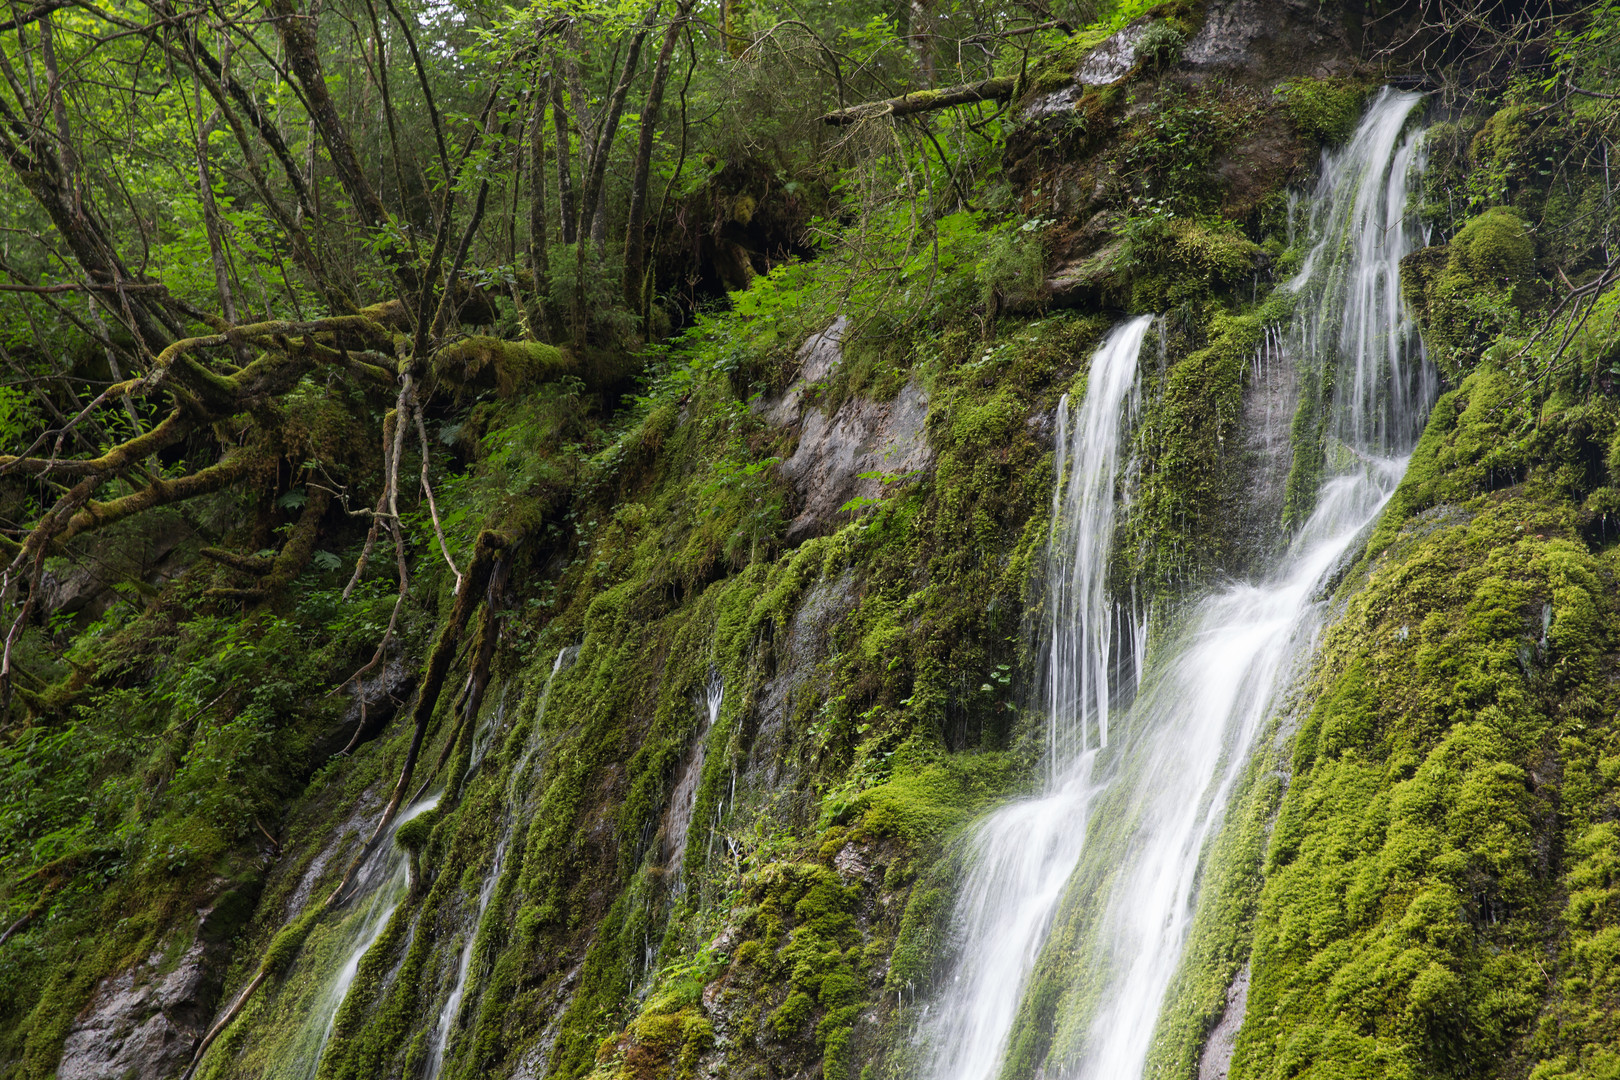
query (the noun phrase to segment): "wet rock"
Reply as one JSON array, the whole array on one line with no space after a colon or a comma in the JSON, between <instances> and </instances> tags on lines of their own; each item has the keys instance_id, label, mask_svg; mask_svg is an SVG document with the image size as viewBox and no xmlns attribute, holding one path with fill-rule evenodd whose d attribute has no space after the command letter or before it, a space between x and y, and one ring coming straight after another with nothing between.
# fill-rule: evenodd
<instances>
[{"instance_id":1,"label":"wet rock","mask_svg":"<svg viewBox=\"0 0 1620 1080\"><path fill-rule=\"evenodd\" d=\"M380 670L374 670L362 679L363 689L351 681L344 688L350 701L339 726L331 732L323 749L327 755L337 752L351 743L358 747L382 732L391 720L405 704L414 690L417 668L408 662L403 650L395 647L385 659ZM356 739L355 725L362 726Z\"/></svg>"},{"instance_id":2,"label":"wet rock","mask_svg":"<svg viewBox=\"0 0 1620 1080\"><path fill-rule=\"evenodd\" d=\"M751 714L748 758L737 778L736 790L745 801L757 806L772 805L780 814L791 818L797 809L790 795L798 788L797 758L788 722L796 702L805 692L814 695L826 679L825 666L831 629L855 607L859 599L856 574L847 570L835 578L820 580L806 592L789 626L776 674L760 688Z\"/></svg>"},{"instance_id":3,"label":"wet rock","mask_svg":"<svg viewBox=\"0 0 1620 1080\"><path fill-rule=\"evenodd\" d=\"M846 844L836 854L833 859L834 868L845 880L865 880L871 871L871 862L855 844Z\"/></svg>"},{"instance_id":4,"label":"wet rock","mask_svg":"<svg viewBox=\"0 0 1620 1080\"><path fill-rule=\"evenodd\" d=\"M1079 100L1083 92L1083 86L1076 84L1069 84L1031 99L1019 109L1017 116L1020 121L1035 121L1060 113L1068 113Z\"/></svg>"},{"instance_id":5,"label":"wet rock","mask_svg":"<svg viewBox=\"0 0 1620 1080\"><path fill-rule=\"evenodd\" d=\"M1227 1080L1235 1047L1235 1041L1243 1021L1250 978L1250 968L1246 964L1227 991L1227 1003L1220 1020L1208 1037L1200 1057L1198 1080Z\"/></svg>"},{"instance_id":6,"label":"wet rock","mask_svg":"<svg viewBox=\"0 0 1620 1080\"><path fill-rule=\"evenodd\" d=\"M1278 332L1268 331L1250 362L1241 415L1242 446L1235 465L1241 478L1228 494L1222 516L1235 553L1233 568L1253 573L1262 572L1281 550L1277 526L1285 509L1287 482L1293 463L1292 426L1298 403L1298 377L1293 360L1286 353Z\"/></svg>"},{"instance_id":7,"label":"wet rock","mask_svg":"<svg viewBox=\"0 0 1620 1080\"><path fill-rule=\"evenodd\" d=\"M138 530L112 531L89 541L83 558L42 575L38 602L40 611L50 614L75 614L85 623L100 618L121 598L115 586L131 580L157 586L167 581L182 563L169 557L194 532L183 520L160 518Z\"/></svg>"},{"instance_id":8,"label":"wet rock","mask_svg":"<svg viewBox=\"0 0 1620 1080\"><path fill-rule=\"evenodd\" d=\"M341 865L341 858L334 864L334 859L339 856L348 857L372 832L383 807L384 799L374 791L368 791L361 798L351 815L331 830L321 848L300 875L299 881L282 911L282 922L290 921L303 911L315 889L329 866ZM328 882L329 889L336 882Z\"/></svg>"},{"instance_id":9,"label":"wet rock","mask_svg":"<svg viewBox=\"0 0 1620 1080\"><path fill-rule=\"evenodd\" d=\"M56 1075L59 1080L161 1080L179 1073L189 1061L217 1001L224 963L219 949L198 940L183 955L178 965L163 974L163 952L155 953L139 966L103 980L66 1037Z\"/></svg>"},{"instance_id":10,"label":"wet rock","mask_svg":"<svg viewBox=\"0 0 1620 1080\"><path fill-rule=\"evenodd\" d=\"M1337 9L1314 0L1228 0L1209 5L1202 25L1184 47L1181 66L1200 72L1219 72L1259 83L1306 73L1322 76L1345 73L1352 53L1343 25L1331 16Z\"/></svg>"},{"instance_id":11,"label":"wet rock","mask_svg":"<svg viewBox=\"0 0 1620 1080\"><path fill-rule=\"evenodd\" d=\"M801 495L802 512L788 526L787 539L790 545L833 530L850 520L854 514L840 509L855 497L878 498L884 495L884 485L879 479L863 479L861 474L879 472L893 476L916 472L930 467L934 458L924 433L928 404L927 395L914 384L909 384L890 402L877 402L862 398L847 399L830 418L819 408L806 414L797 451L780 469Z\"/></svg>"},{"instance_id":12,"label":"wet rock","mask_svg":"<svg viewBox=\"0 0 1620 1080\"><path fill-rule=\"evenodd\" d=\"M1116 240L1087 255L1055 264L1046 281L1051 306L1060 308L1105 306L1108 299L1120 292L1123 286L1119 267L1125 252L1124 240Z\"/></svg>"},{"instance_id":13,"label":"wet rock","mask_svg":"<svg viewBox=\"0 0 1620 1080\"><path fill-rule=\"evenodd\" d=\"M1070 112L1079 101L1086 88L1109 85L1125 77L1136 66L1138 46L1155 20L1143 19L1120 30L1086 53L1077 67L1071 83L1028 100L1017 111L1018 120L1026 122L1035 121L1057 114Z\"/></svg>"}]
</instances>

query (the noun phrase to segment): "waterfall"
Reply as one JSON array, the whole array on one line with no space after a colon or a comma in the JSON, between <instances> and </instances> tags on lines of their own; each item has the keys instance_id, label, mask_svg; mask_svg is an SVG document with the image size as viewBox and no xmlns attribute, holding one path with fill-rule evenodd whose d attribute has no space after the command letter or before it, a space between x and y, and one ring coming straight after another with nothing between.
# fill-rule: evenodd
<instances>
[{"instance_id":1,"label":"waterfall","mask_svg":"<svg viewBox=\"0 0 1620 1080\"><path fill-rule=\"evenodd\" d=\"M994 1080L1024 987L1085 838L1086 813L1093 795L1088 729L1096 727L1099 745L1107 744L1110 658L1119 638L1119 618L1106 593L1106 575L1114 524L1114 491L1122 444L1136 397L1138 356L1153 317L1144 315L1114 327L1092 357L1084 398L1072 421L1068 395L1059 402L1055 468L1058 479L1047 552L1052 637L1049 667L1050 778L1044 794L1003 807L979 826L968 845L969 873L958 900L955 931L962 945L948 990L932 1011L933 1075L941 1080ZM1136 621L1130 622L1131 656L1136 657Z\"/></svg>"},{"instance_id":2,"label":"waterfall","mask_svg":"<svg viewBox=\"0 0 1620 1080\"><path fill-rule=\"evenodd\" d=\"M1054 782L1075 757L1089 748L1089 731L1096 730L1099 748L1108 746L1110 706L1120 680L1111 674L1120 613L1108 595L1107 572L1114 525L1115 485L1123 433L1138 401L1137 358L1153 316L1140 316L1114 328L1098 349L1088 374L1086 394L1071 427L1068 395L1060 401L1054 467L1058 480L1054 493L1048 550L1049 612L1049 655L1047 659L1047 702L1051 769ZM1137 617L1132 611L1128 625L1134 658Z\"/></svg>"},{"instance_id":3,"label":"waterfall","mask_svg":"<svg viewBox=\"0 0 1620 1080\"><path fill-rule=\"evenodd\" d=\"M294 1037L293 1044L274 1075L293 1080L313 1080L333 1030L338 1014L366 954L381 936L409 888L409 857L392 839L401 825L437 807L441 795L435 792L399 812L383 842L360 869L351 900L351 913L339 924L337 949L342 961L319 992L312 1010L305 1016Z\"/></svg>"},{"instance_id":4,"label":"waterfall","mask_svg":"<svg viewBox=\"0 0 1620 1080\"><path fill-rule=\"evenodd\" d=\"M1082 753L1088 716L1105 743L1109 701L1121 699L1120 672L1104 685L1116 647L1109 639L1103 576L1108 534L1073 537L1075 560L1054 610L1050 707L1053 762L1072 761L1067 777L1085 793L1061 799L1059 791L997 811L977 832L956 914L962 954L933 1022L935 1080L989 1080L999 1074L1011 1026L1058 902L1047 894L1065 893L1065 956L1040 956L1039 969L1062 976L1062 998L1044 1073L1102 1080L1141 1078L1168 988L1180 962L1194 911L1200 861L1277 697L1313 644L1325 613L1321 584L1393 494L1433 394L1433 378L1399 300L1398 262L1418 240L1403 220L1408 178L1422 165L1420 137L1402 135L1421 95L1385 90L1372 103L1350 143L1324 157L1308 226L1313 245L1288 290L1298 295L1298 317L1264 361L1331 373L1334 397L1326 428L1333 443L1314 511L1271 574L1258 582L1235 584L1197 603L1156 657L1137 691L1107 756ZM1071 453L1094 456L1069 468L1076 475L1112 470L1118 443L1086 443L1077 433ZM1053 504L1078 521L1111 525L1112 508L1078 506L1071 477ZM1010 885L1025 863L1068 858L1043 878ZM1046 913L1026 924L1015 920L1013 908L1044 903ZM1115 416L1128 398L1120 391Z\"/></svg>"},{"instance_id":5,"label":"waterfall","mask_svg":"<svg viewBox=\"0 0 1620 1080\"><path fill-rule=\"evenodd\" d=\"M430 1039L426 1079L433 1080L439 1075L454 1026L460 1015L470 971L474 945L485 915L499 883L518 818L520 785L530 762L543 740L543 722L555 678L577 652L577 647L565 647L559 651L543 686L523 753L508 775L504 796L505 810L493 858L480 886L476 909L460 951L455 982L439 1013L434 1031Z\"/></svg>"}]
</instances>

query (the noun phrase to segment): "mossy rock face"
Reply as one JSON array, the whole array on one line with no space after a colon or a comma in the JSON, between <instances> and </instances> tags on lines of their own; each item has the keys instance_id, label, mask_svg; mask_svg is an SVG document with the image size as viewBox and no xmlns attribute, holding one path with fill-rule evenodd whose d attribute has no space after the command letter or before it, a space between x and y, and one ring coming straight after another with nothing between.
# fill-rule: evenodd
<instances>
[{"instance_id":1,"label":"mossy rock face","mask_svg":"<svg viewBox=\"0 0 1620 1080\"><path fill-rule=\"evenodd\" d=\"M1317 700L1294 742L1293 775L1273 836L1254 946L1254 976L1233 1076L1500 1075L1461 1067L1469 1056L1499 1064L1534 1035L1538 1013L1548 1042L1579 1044L1592 1036L1548 1017L1584 1014L1597 986L1576 970L1553 987L1557 967L1539 937L1563 906L1560 883L1544 852L1570 851L1581 868L1592 798L1554 813L1562 792L1590 784L1604 739L1588 736L1593 721L1613 713L1613 691L1602 659L1613 614L1611 570L1568 534L1569 515L1547 492L1527 485L1521 495L1413 519L1378 562L1326 640ZM1588 932L1583 948L1597 942L1596 923L1566 909L1565 922Z\"/></svg>"},{"instance_id":2,"label":"mossy rock face","mask_svg":"<svg viewBox=\"0 0 1620 1080\"><path fill-rule=\"evenodd\" d=\"M472 336L447 346L434 355L432 365L433 374L456 389L457 395L492 391L503 399L516 396L541 382L570 371L571 365L566 355L556 347L537 342L509 342L486 336Z\"/></svg>"},{"instance_id":3,"label":"mossy rock face","mask_svg":"<svg viewBox=\"0 0 1620 1080\"><path fill-rule=\"evenodd\" d=\"M1230 292L1270 262L1263 249L1235 230L1215 229L1190 220L1154 217L1134 222L1126 226L1125 246L1114 266L1123 270L1130 285L1131 309L1139 311L1166 311L1183 304L1202 302L1215 295Z\"/></svg>"},{"instance_id":4,"label":"mossy rock face","mask_svg":"<svg viewBox=\"0 0 1620 1080\"><path fill-rule=\"evenodd\" d=\"M1288 116L1301 136L1321 144L1340 143L1351 135L1360 116L1367 94L1367 86L1348 79L1320 79L1305 77L1284 82L1276 91L1285 103Z\"/></svg>"},{"instance_id":5,"label":"mossy rock face","mask_svg":"<svg viewBox=\"0 0 1620 1080\"><path fill-rule=\"evenodd\" d=\"M1478 283L1487 283L1512 289L1529 281L1534 273L1535 246L1523 218L1507 207L1494 207L1473 218L1458 233L1451 243L1453 269L1466 273Z\"/></svg>"},{"instance_id":6,"label":"mossy rock face","mask_svg":"<svg viewBox=\"0 0 1620 1080\"><path fill-rule=\"evenodd\" d=\"M1407 301L1420 318L1427 341L1444 375L1454 383L1473 368L1489 340L1519 327L1541 292L1535 276L1535 243L1522 217L1507 207L1494 207L1466 222L1447 247L1423 249L1408 256L1402 263L1402 290Z\"/></svg>"},{"instance_id":7,"label":"mossy rock face","mask_svg":"<svg viewBox=\"0 0 1620 1080\"><path fill-rule=\"evenodd\" d=\"M1110 36L1110 31L1102 28L1089 28L1077 32L1051 52L1031 70L1025 82L1026 99L1019 104L1026 104L1028 99L1072 85L1075 79L1075 73L1084 57Z\"/></svg>"},{"instance_id":8,"label":"mossy rock face","mask_svg":"<svg viewBox=\"0 0 1620 1080\"><path fill-rule=\"evenodd\" d=\"M1507 106L1488 117L1470 142L1470 156L1476 165L1499 169L1505 166L1522 148L1533 131L1532 117L1536 111L1534 107L1520 104Z\"/></svg>"},{"instance_id":9,"label":"mossy rock face","mask_svg":"<svg viewBox=\"0 0 1620 1080\"><path fill-rule=\"evenodd\" d=\"M1405 256L1400 262L1400 276L1403 297L1410 308L1422 318L1426 317L1429 293L1444 272L1451 258L1451 250L1445 245L1436 245L1417 250Z\"/></svg>"}]
</instances>

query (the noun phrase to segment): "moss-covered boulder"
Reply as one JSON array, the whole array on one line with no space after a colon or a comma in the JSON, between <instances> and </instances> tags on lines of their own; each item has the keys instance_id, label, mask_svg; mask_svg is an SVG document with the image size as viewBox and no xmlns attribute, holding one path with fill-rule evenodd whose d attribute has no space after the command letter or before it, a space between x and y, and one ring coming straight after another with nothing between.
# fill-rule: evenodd
<instances>
[{"instance_id":1,"label":"moss-covered boulder","mask_svg":"<svg viewBox=\"0 0 1620 1080\"><path fill-rule=\"evenodd\" d=\"M1288 115L1299 136L1320 144L1340 143L1351 134L1360 116L1367 94L1367 86L1351 79L1302 77L1285 82L1275 91L1283 101Z\"/></svg>"},{"instance_id":2,"label":"moss-covered boulder","mask_svg":"<svg viewBox=\"0 0 1620 1080\"><path fill-rule=\"evenodd\" d=\"M1402 263L1402 288L1408 303L1420 317L1431 350L1447 379L1455 381L1474 367L1488 341L1516 327L1541 296L1535 273L1535 243L1523 218L1510 207L1493 207L1465 223L1448 246L1425 248L1408 256Z\"/></svg>"},{"instance_id":3,"label":"moss-covered boulder","mask_svg":"<svg viewBox=\"0 0 1620 1080\"><path fill-rule=\"evenodd\" d=\"M1494 207L1470 220L1458 233L1451 243L1453 268L1467 274L1479 283L1489 283L1512 289L1531 281L1534 273L1535 248L1524 221L1515 211L1506 207Z\"/></svg>"}]
</instances>

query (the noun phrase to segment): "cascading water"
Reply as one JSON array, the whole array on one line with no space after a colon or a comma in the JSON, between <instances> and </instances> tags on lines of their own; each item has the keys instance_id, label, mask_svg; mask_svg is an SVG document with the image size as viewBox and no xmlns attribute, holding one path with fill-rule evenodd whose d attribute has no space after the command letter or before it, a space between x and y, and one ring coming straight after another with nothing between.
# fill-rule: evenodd
<instances>
[{"instance_id":1,"label":"cascading water","mask_svg":"<svg viewBox=\"0 0 1620 1080\"><path fill-rule=\"evenodd\" d=\"M670 894L678 897L684 892L683 867L692 818L695 808L706 755L706 738L718 718L724 695L723 683L716 676L707 684L702 704L702 719L688 760L682 768L670 800L664 847L668 854L666 866L671 878Z\"/></svg>"},{"instance_id":2,"label":"cascading water","mask_svg":"<svg viewBox=\"0 0 1620 1080\"><path fill-rule=\"evenodd\" d=\"M933 1076L940 1080L987 1080L999 1072L1013 1017L1065 882L1071 895L1081 969L1070 968L1045 1071L1101 1080L1134 1080L1142 1076L1168 988L1179 964L1194 910L1199 864L1279 691L1314 641L1324 615L1321 582L1376 516L1398 483L1409 451L1433 394L1433 381L1398 294L1398 263L1416 239L1403 220L1408 178L1421 164L1421 139L1402 135L1421 95L1384 90L1373 102L1350 144L1324 158L1311 216L1312 248L1288 289L1301 296L1281 353L1301 369L1333 372L1335 395L1327 427L1333 443L1315 509L1273 574L1261 583L1235 585L1198 603L1139 689L1126 719L1127 732L1102 762L1081 753L1071 776L1107 769L1088 797L1063 799L1054 794L997 811L979 830L957 912L962 955L935 1022ZM1113 645L1096 637L1095 606L1079 597L1070 575L1053 635L1082 635L1081 644L1053 644L1052 662L1075 665L1051 680L1084 696L1100 717L1120 685L1097 686ZM1019 864L1066 856L1058 886L1026 879L1012 892ZM1051 696L1054 760L1074 751L1063 695ZM1025 900L1046 905L1040 918L1014 920L1013 911ZM1097 547L1099 537L1070 535L1079 562L1082 543ZM1072 474L1098 472L1103 463L1077 460ZM1111 446L1098 452L1111 470L1118 450ZM1273 340L1265 359L1280 360Z\"/></svg>"},{"instance_id":3,"label":"cascading water","mask_svg":"<svg viewBox=\"0 0 1620 1080\"><path fill-rule=\"evenodd\" d=\"M1004 807L979 826L969 846L971 870L958 903L956 933L963 945L949 989L933 1011L933 1074L943 1080L990 1080L997 1072L1023 988L1084 841L1087 810L1094 794L1087 729L1095 726L1100 744L1107 744L1108 676L1116 619L1104 585L1114 521L1114 488L1128 412L1136 394L1139 351L1153 318L1144 315L1118 325L1092 357L1085 396L1071 423L1068 396L1059 403L1057 473L1048 572L1052 585L1053 633L1050 694L1051 775L1045 794Z\"/></svg>"},{"instance_id":4,"label":"cascading water","mask_svg":"<svg viewBox=\"0 0 1620 1080\"><path fill-rule=\"evenodd\" d=\"M304 1017L276 1075L291 1080L313 1080L333 1030L337 1016L366 954L381 936L409 888L409 856L392 840L401 825L437 807L441 796L437 792L416 802L398 814L386 837L361 868L350 900L351 912L340 925L337 952L343 960L319 992L312 1010Z\"/></svg>"},{"instance_id":5,"label":"cascading water","mask_svg":"<svg viewBox=\"0 0 1620 1080\"><path fill-rule=\"evenodd\" d=\"M1106 578L1114 524L1115 486L1122 436L1138 398L1137 358L1153 317L1142 315L1116 327L1099 348L1088 376L1086 394L1071 431L1067 396L1060 402L1054 468L1059 481L1054 493L1048 562L1050 635L1047 680L1050 761L1054 780L1075 757L1089 748L1090 732L1095 729L1099 747L1107 747L1111 702L1122 681L1113 671L1121 624L1128 625L1133 659L1140 636L1136 614L1130 611L1127 624L1108 593Z\"/></svg>"},{"instance_id":6,"label":"cascading water","mask_svg":"<svg viewBox=\"0 0 1620 1080\"><path fill-rule=\"evenodd\" d=\"M455 1024L459 1018L470 972L474 945L488 907L495 893L505 866L506 856L519 818L521 782L533 757L543 741L543 721L556 677L576 652L578 647L566 647L559 651L542 690L523 753L508 775L503 801L506 808L493 858L481 884L475 912L459 955L456 980L440 1011L430 1042L426 1079L431 1080L439 1075Z\"/></svg>"}]
</instances>

